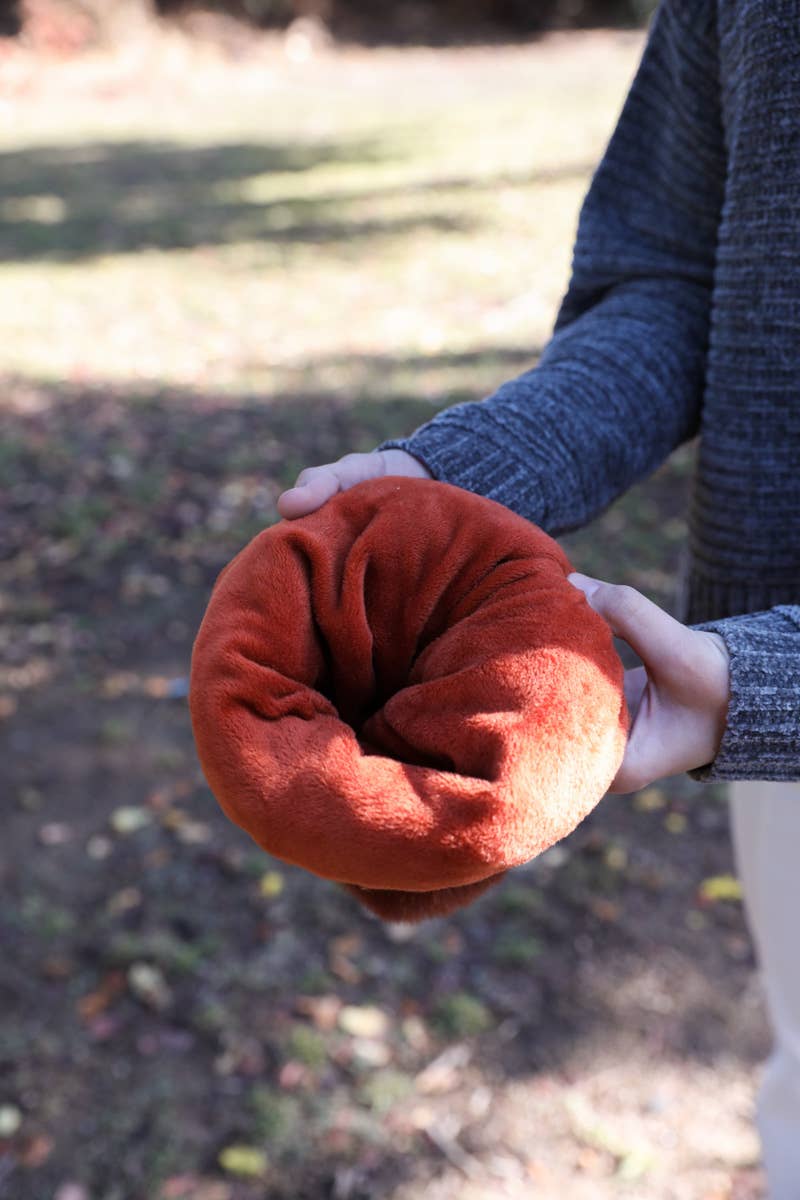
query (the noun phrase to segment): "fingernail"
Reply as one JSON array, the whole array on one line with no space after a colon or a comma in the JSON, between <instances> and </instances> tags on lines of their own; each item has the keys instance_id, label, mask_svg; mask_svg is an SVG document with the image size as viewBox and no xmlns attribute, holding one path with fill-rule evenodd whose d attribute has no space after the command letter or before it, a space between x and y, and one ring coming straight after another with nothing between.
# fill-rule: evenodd
<instances>
[{"instance_id":1,"label":"fingernail","mask_svg":"<svg viewBox=\"0 0 800 1200\"><path fill-rule=\"evenodd\" d=\"M577 572L574 572L567 576L567 580L575 587L580 590L590 599L600 585L600 581Z\"/></svg>"}]
</instances>

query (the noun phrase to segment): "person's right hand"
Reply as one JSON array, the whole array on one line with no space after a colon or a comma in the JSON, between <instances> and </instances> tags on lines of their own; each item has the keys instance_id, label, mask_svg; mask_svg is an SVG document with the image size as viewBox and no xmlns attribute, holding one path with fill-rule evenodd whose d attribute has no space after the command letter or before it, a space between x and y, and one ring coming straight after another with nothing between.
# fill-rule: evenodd
<instances>
[{"instance_id":1,"label":"person's right hand","mask_svg":"<svg viewBox=\"0 0 800 1200\"><path fill-rule=\"evenodd\" d=\"M570 573L568 581L583 592L592 608L603 617L614 633L634 649L644 665L625 672L625 694L631 720L623 762L609 789L613 793L631 793L665 777L708 766L716 758L725 730L730 697L730 656L721 635L684 626L640 593L629 587L612 585L578 573Z\"/></svg>"},{"instance_id":2,"label":"person's right hand","mask_svg":"<svg viewBox=\"0 0 800 1200\"><path fill-rule=\"evenodd\" d=\"M294 486L284 491L278 498L277 507L281 516L286 519L293 519L310 514L336 494L366 480L387 475L397 475L422 478L432 478L431 474L421 461L398 448L366 453L353 453L346 455L335 462L304 469L298 476Z\"/></svg>"}]
</instances>

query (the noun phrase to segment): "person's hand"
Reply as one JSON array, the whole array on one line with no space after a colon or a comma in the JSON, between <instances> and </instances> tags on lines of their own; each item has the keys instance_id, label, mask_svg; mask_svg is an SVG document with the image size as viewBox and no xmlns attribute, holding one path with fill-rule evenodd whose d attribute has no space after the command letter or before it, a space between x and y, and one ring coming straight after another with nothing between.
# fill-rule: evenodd
<instances>
[{"instance_id":1,"label":"person's hand","mask_svg":"<svg viewBox=\"0 0 800 1200\"><path fill-rule=\"evenodd\" d=\"M417 459L399 448L365 453L353 453L346 455L335 462L304 469L298 476L294 486L284 491L278 498L277 507L281 516L287 520L307 515L317 509L334 495L369 479L386 475L397 475L424 478L432 478L431 472Z\"/></svg>"},{"instance_id":2,"label":"person's hand","mask_svg":"<svg viewBox=\"0 0 800 1200\"><path fill-rule=\"evenodd\" d=\"M615 634L630 645L645 665L625 672L625 694L632 720L623 762L609 790L618 794L635 791L658 779L704 766L715 759L725 728L730 686L729 657L723 639L715 633L688 629L631 587L608 584L574 572L567 579L584 593L592 608L604 618Z\"/></svg>"}]
</instances>

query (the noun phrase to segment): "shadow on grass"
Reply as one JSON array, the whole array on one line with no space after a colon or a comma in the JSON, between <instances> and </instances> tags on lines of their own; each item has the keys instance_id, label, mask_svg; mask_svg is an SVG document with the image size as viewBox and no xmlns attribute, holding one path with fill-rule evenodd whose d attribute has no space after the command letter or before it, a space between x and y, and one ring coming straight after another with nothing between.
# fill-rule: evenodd
<instances>
[{"instance_id":1,"label":"shadow on grass","mask_svg":"<svg viewBox=\"0 0 800 1200\"><path fill-rule=\"evenodd\" d=\"M277 518L274 500L304 466L331 460L348 451L370 449L387 437L407 434L447 403L480 398L483 381L500 381L533 364L538 352L488 346L464 352L411 355L327 356L282 369L279 384L271 395L210 393L176 387L57 384L0 376L0 484L8 498L7 519L0 529L0 559L5 580L21 561L25 589L44 588L59 608L75 588L87 587L86 604L98 602L120 583L112 567L133 558L140 565L171 562L177 575L199 555L215 571L247 537ZM315 376L331 372L343 379L335 391L315 386ZM426 398L413 390L416 377L426 375Z\"/></svg>"},{"instance_id":2,"label":"shadow on grass","mask_svg":"<svg viewBox=\"0 0 800 1200\"><path fill-rule=\"evenodd\" d=\"M537 0L536 5L524 0L498 0L489 8L483 4L445 3L422 0L423 2L393 5L389 10L358 4L334 13L334 32L343 39L371 47L390 46L426 46L438 48L471 45L491 45L533 41L554 29L607 28L632 28L642 24L644 15L654 7L650 0L596 0L587 6L565 5L562 0Z\"/></svg>"},{"instance_id":3,"label":"shadow on grass","mask_svg":"<svg viewBox=\"0 0 800 1200\"><path fill-rule=\"evenodd\" d=\"M0 914L0 1064L7 1100L24 1108L23 1129L0 1146L0 1195L32 1200L77 1177L92 1195L159 1198L164 1180L185 1175L220 1183L219 1153L231 1144L262 1148L270 1164L268 1183L238 1179L229 1200L284 1200L338 1195L367 1200L415 1179L420 1193L442 1170L442 1138L430 1140L408 1116L415 1103L427 1104L433 1129L453 1110L464 1119L463 1143L477 1157L487 1150L467 1103L474 1090L547 1075L557 1092L614 1046L711 1065L722 1056L751 1065L763 1051L760 1027L743 1017L740 999L751 970L740 909L730 903L703 910L696 902L699 880L732 869L719 794L679 779L640 809L624 798L607 799L560 849L514 874L454 919L429 923L402 942L336 887L264 856L224 818L202 781L184 702L169 700L164 679L186 672L192 639L216 573L251 535L275 519L274 499L301 467L412 429L454 395L424 401L412 391L370 402L368 384L399 364L377 357L357 365L366 386L361 397L293 391L265 398L103 386L70 390L19 379L5 379L0 483L9 501L0 555L3 602L0 691L6 804L0 869L6 900ZM616 574L627 541L632 561L646 541L662 559L674 551L662 531L682 502L686 472L682 460L639 488L617 515L613 539L590 534L600 573ZM521 356L488 346L471 354L435 356L440 369L463 369L459 399L477 398L476 373L526 366ZM458 1047L449 1090L416 1093L418 1073L448 1046ZM378 1038L349 1033L337 1005L381 1008L387 1024ZM431 360L410 358L402 370L430 370Z\"/></svg>"},{"instance_id":4,"label":"shadow on grass","mask_svg":"<svg viewBox=\"0 0 800 1200\"><path fill-rule=\"evenodd\" d=\"M394 237L420 229L467 232L474 224L458 213L386 216L348 215L346 207L398 196L458 189L483 190L510 184L525 185L586 176L590 168L583 164L476 180L466 177L438 178L423 182L304 196L303 175L322 165L362 166L395 160L401 152L368 139L349 143L320 142L312 145L258 143L188 148L182 144L139 142L46 147L0 154L0 261L30 261L73 262L101 255L132 253L147 249L174 250L266 240L279 244L325 244ZM298 176L295 192L265 202L224 197L225 185L235 188L250 179L280 173Z\"/></svg>"}]
</instances>

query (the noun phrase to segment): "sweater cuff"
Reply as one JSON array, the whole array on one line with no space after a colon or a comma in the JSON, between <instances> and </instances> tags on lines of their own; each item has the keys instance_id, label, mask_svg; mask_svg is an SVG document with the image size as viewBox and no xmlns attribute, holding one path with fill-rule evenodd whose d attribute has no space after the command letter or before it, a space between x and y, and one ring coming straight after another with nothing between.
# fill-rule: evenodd
<instances>
[{"instance_id":1,"label":"sweater cuff","mask_svg":"<svg viewBox=\"0 0 800 1200\"><path fill-rule=\"evenodd\" d=\"M524 516L545 529L546 516L543 489L532 481L531 465L517 459L508 446L502 447L487 436L486 421L476 428L477 421L466 428L453 420L450 409L445 422L440 416L422 426L407 438L388 439L377 446L375 450L400 449L420 460L435 479L455 485L507 505L510 494L525 498L525 504L514 509Z\"/></svg>"},{"instance_id":2,"label":"sweater cuff","mask_svg":"<svg viewBox=\"0 0 800 1200\"><path fill-rule=\"evenodd\" d=\"M687 773L695 780L706 782L742 780L774 780L787 781L800 779L800 606L779 606L767 611L693 625L694 629L715 632L723 638L730 657L730 697L725 731L715 761Z\"/></svg>"}]
</instances>

